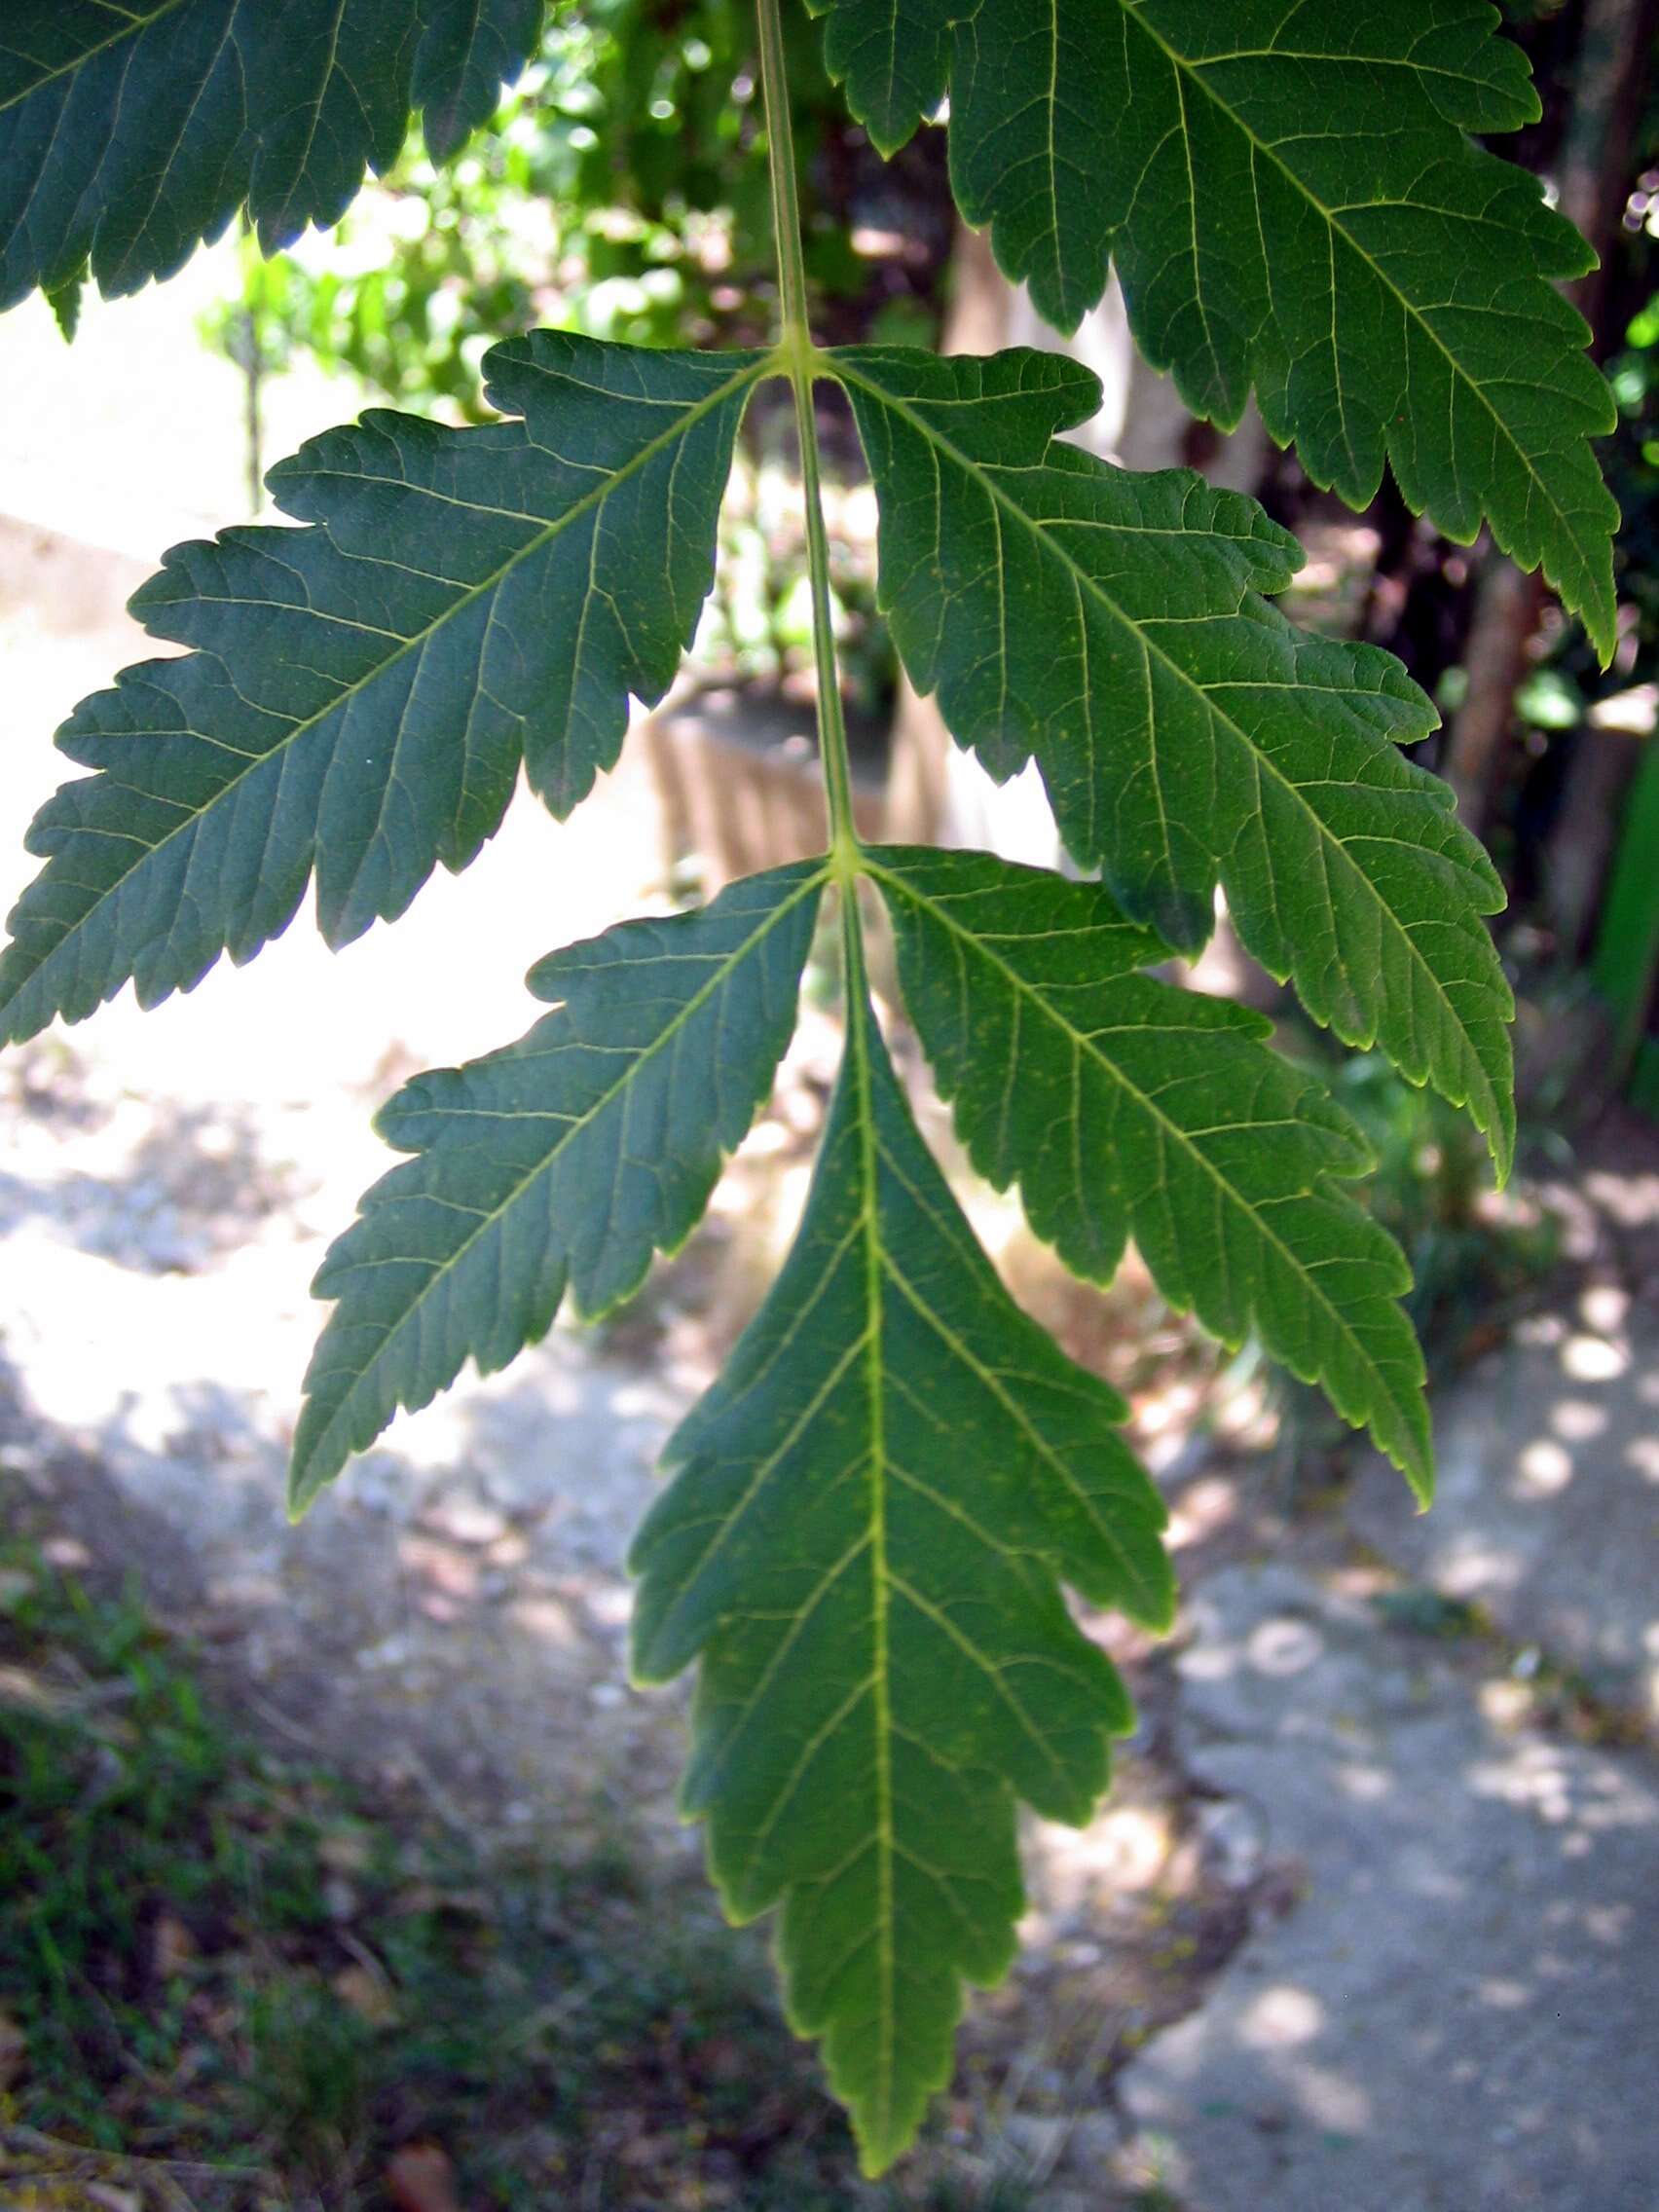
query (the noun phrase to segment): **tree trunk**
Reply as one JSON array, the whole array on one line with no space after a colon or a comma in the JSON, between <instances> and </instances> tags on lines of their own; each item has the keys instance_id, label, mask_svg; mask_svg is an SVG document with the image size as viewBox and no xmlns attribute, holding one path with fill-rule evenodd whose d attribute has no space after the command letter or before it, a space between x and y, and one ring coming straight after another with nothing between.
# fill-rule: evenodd
<instances>
[{"instance_id":1,"label":"tree trunk","mask_svg":"<svg viewBox=\"0 0 1659 2212\"><path fill-rule=\"evenodd\" d=\"M1576 288L1577 303L1596 332L1595 352L1604 354L1610 334L1602 326L1606 256L1620 220L1634 138L1659 16L1656 0L1600 0L1587 20L1578 91L1564 155L1561 205L1595 243L1603 265ZM1545 890L1550 916L1562 954L1574 961L1586 954L1608 881L1627 794L1639 763L1641 745L1611 730L1586 728L1579 733L1561 814L1549 842ZM1586 92L1586 75L1596 80Z\"/></svg>"},{"instance_id":2,"label":"tree trunk","mask_svg":"<svg viewBox=\"0 0 1659 2212\"><path fill-rule=\"evenodd\" d=\"M1572 288L1575 302L1596 331L1607 252L1622 201L1646 51L1656 12L1652 0L1588 0L1560 164L1560 206L1592 242L1602 265ZM1457 793L1459 812L1475 834L1485 836L1499 780L1499 770L1544 592L1539 578L1522 576L1493 546L1483 576L1465 655L1469 688L1451 732L1442 769ZM1576 950L1589 923L1587 910L1556 916L1569 949ZM1582 886L1601 882L1606 853L1593 869L1577 864L1568 873L1578 889L1572 903L1582 905ZM1582 829L1582 810L1569 807L1564 819ZM1617 792L1598 793L1598 799L1612 799ZM1594 350L1604 350L1600 331Z\"/></svg>"}]
</instances>

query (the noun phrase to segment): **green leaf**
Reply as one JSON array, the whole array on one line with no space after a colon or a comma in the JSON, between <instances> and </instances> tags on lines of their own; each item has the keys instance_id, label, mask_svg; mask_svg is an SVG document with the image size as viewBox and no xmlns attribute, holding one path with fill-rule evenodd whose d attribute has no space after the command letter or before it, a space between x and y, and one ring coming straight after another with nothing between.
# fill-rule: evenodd
<instances>
[{"instance_id":1,"label":"green leaf","mask_svg":"<svg viewBox=\"0 0 1659 2212\"><path fill-rule=\"evenodd\" d=\"M829 357L850 395L880 498L880 598L910 677L999 781L1036 758L1068 848L1085 866L1098 866L1125 910L1185 950L1206 937L1218 879L1244 945L1278 978L1291 977L1309 1012L1352 1044L1380 1043L1403 1072L1469 1109L1503 1171L1513 1149L1509 991L1482 916L1502 906L1502 889L1484 852L1456 820L1450 790L1401 757L1397 745L1423 737L1438 719L1430 703L1386 653L1300 632L1258 594L1282 590L1302 561L1298 546L1251 501L1184 471L1130 475L1050 437L1089 414L1099 389L1086 370L1021 350L972 361L861 348Z\"/></svg>"},{"instance_id":2,"label":"green leaf","mask_svg":"<svg viewBox=\"0 0 1659 2212\"><path fill-rule=\"evenodd\" d=\"M384 172L403 145L412 102L425 110L425 137L434 159L445 159L489 115L540 39L543 0L9 0L0 28L0 309L38 286L56 291L85 262L106 297L132 292L152 278L168 276L244 206L268 254L288 243L309 224L331 226L359 188L367 166Z\"/></svg>"},{"instance_id":3,"label":"green leaf","mask_svg":"<svg viewBox=\"0 0 1659 2212\"><path fill-rule=\"evenodd\" d=\"M423 36L415 57L411 94L413 106L422 112L425 144L434 163L447 161L495 114L504 87L510 86L539 45L545 9L543 0L422 0Z\"/></svg>"},{"instance_id":4,"label":"green leaf","mask_svg":"<svg viewBox=\"0 0 1659 2212\"><path fill-rule=\"evenodd\" d=\"M702 1657L684 1811L708 1819L711 1866L730 1913L747 1920L782 1900L779 1950L793 2024L824 2040L831 2083L851 2108L868 2171L880 2170L911 2138L929 2094L946 2082L964 1980L987 1986L1007 1971L1022 1901L1015 1846L1015 1799L1082 1825L1108 1780L1108 1738L1131 1723L1115 1670L1071 1620L1058 1582L1161 1628L1173 1606L1159 1497L1114 1432L1124 1409L1106 1385L1073 1366L1003 1291L914 1128L866 1004L852 1010L848 1049L799 1237L770 1297L715 1386L669 1444L677 1480L648 1515L635 1546L637 1675L660 1681Z\"/></svg>"},{"instance_id":5,"label":"green leaf","mask_svg":"<svg viewBox=\"0 0 1659 2212\"><path fill-rule=\"evenodd\" d=\"M580 1314L597 1317L637 1290L655 1252L676 1249L701 1217L724 1160L746 1134L794 1026L799 982L824 880L821 865L799 864L738 883L704 909L660 921L632 921L540 962L530 977L535 994L558 1005L519 1042L475 1063L418 1076L383 1107L376 1125L391 1145L413 1154L364 1195L358 1219L332 1247L313 1288L337 1303L311 1363L289 1477L296 1513L381 1433L397 1408L419 1409L453 1382L466 1357L491 1373L545 1333L568 1293Z\"/></svg>"},{"instance_id":6,"label":"green leaf","mask_svg":"<svg viewBox=\"0 0 1659 2212\"><path fill-rule=\"evenodd\" d=\"M1347 1420L1367 1427L1426 1503L1433 1484L1421 1351L1398 1300L1411 1274L1396 1243L1336 1186L1373 1164L1363 1135L1320 1085L1268 1049L1272 1025L1248 1010L1133 973L1164 955L1158 941L1128 924L1103 889L973 853L879 847L867 861L894 921L904 1000L976 1168L1000 1190L1017 1179L1031 1223L1078 1275L1109 1282L1130 1233L1163 1295L1233 1347L1253 1332L1306 1382L1320 1383Z\"/></svg>"},{"instance_id":7,"label":"green leaf","mask_svg":"<svg viewBox=\"0 0 1659 2212\"><path fill-rule=\"evenodd\" d=\"M891 151L936 103L949 75L951 177L966 219L989 227L999 262L1067 330L1100 296L1115 257L1138 346L1198 413L1231 426L1253 386L1273 437L1296 445L1309 475L1357 507L1369 503L1390 460L1407 501L1463 541L1487 519L1499 544L1526 568L1541 567L1606 656L1614 639L1610 536L1618 518L1587 442L1614 428L1611 395L1583 351L1589 328L1551 284L1593 267L1590 249L1526 172L1472 145L1465 132L1516 129L1540 112L1520 50L1495 37L1496 10L1477 0L977 0L957 11L947 45L941 0L830 0L828 57L881 146Z\"/></svg>"},{"instance_id":8,"label":"green leaf","mask_svg":"<svg viewBox=\"0 0 1659 2212\"><path fill-rule=\"evenodd\" d=\"M718 514L741 412L765 357L646 351L541 330L486 355L489 396L524 419L459 430L382 411L313 440L270 476L277 502L311 529L243 528L175 549L131 604L151 633L200 649L133 668L79 708L56 743L95 775L65 785L35 819L28 848L50 862L11 915L14 941L0 958L0 1034L18 1041L58 1015L79 1020L132 977L145 1006L195 983L224 949L243 962L291 919L314 867L319 927L334 946L405 908L436 863L462 868L500 824L522 758L533 787L563 817L617 758L631 694L654 704L671 682L713 578Z\"/></svg>"},{"instance_id":9,"label":"green leaf","mask_svg":"<svg viewBox=\"0 0 1659 2212\"><path fill-rule=\"evenodd\" d=\"M953 50L952 19L956 12L955 0L807 0L814 14L827 15L826 58L830 77L845 84L849 107L883 155L892 155L941 103L949 77Z\"/></svg>"}]
</instances>

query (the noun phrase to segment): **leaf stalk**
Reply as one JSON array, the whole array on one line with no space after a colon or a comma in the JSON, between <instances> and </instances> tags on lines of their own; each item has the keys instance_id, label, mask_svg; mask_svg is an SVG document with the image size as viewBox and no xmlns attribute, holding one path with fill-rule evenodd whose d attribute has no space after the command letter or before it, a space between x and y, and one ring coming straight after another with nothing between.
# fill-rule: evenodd
<instances>
[{"instance_id":1,"label":"leaf stalk","mask_svg":"<svg viewBox=\"0 0 1659 2212\"><path fill-rule=\"evenodd\" d=\"M779 0L756 0L781 304L781 327L775 360L791 381L800 453L814 642L820 747L827 791L831 866L855 919L851 930L857 934L855 881L861 865L861 849L854 818L849 758L834 639L829 539L823 510L822 469L813 394L820 357L810 332L800 211Z\"/></svg>"}]
</instances>

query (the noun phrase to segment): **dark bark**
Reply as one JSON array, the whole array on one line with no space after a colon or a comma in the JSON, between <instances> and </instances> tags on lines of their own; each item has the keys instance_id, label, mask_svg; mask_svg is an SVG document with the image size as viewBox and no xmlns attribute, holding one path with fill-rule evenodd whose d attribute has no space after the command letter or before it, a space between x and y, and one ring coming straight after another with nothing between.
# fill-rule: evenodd
<instances>
[{"instance_id":1,"label":"dark bark","mask_svg":"<svg viewBox=\"0 0 1659 2212\"><path fill-rule=\"evenodd\" d=\"M1592 241L1601 265L1574 287L1575 300L1596 333L1595 351L1604 352L1606 333L1598 328L1608 248L1618 219L1656 12L1653 0L1587 0L1559 159L1560 205ZM1514 722L1515 702L1543 603L1543 587L1536 577L1522 577L1495 548L1491 549L1481 580L1464 658L1468 690L1449 736L1441 768L1457 793L1460 812L1476 835L1486 835L1501 776L1503 756ZM1589 925L1581 895L1558 920L1575 948ZM1570 875L1579 886L1599 884L1603 869L1575 865ZM1580 810L1568 807L1563 819L1582 823Z\"/></svg>"}]
</instances>

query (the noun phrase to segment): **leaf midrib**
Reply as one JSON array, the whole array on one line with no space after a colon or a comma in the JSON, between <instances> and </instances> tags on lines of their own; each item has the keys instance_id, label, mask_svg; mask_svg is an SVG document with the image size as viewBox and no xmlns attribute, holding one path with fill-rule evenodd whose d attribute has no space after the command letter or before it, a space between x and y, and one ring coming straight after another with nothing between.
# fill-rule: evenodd
<instances>
[{"instance_id":1,"label":"leaf midrib","mask_svg":"<svg viewBox=\"0 0 1659 2212\"><path fill-rule=\"evenodd\" d=\"M330 29L327 58L318 78L315 97L308 102L311 111L304 149L299 160L292 167L292 180L284 197L282 213L286 214L289 202L304 184L307 168L312 157L323 107L326 102L338 61L340 34L344 23L348 0L335 0L334 18Z\"/></svg>"},{"instance_id":2,"label":"leaf midrib","mask_svg":"<svg viewBox=\"0 0 1659 2212\"><path fill-rule=\"evenodd\" d=\"M1284 1241L1225 1178L1195 1142L1118 1064L1096 1049L1091 1039L1074 1028L1039 990L928 897L875 862L866 862L867 871L884 889L889 887L933 916L936 922L971 947L1005 978L1014 991L1031 1002L1076 1048L1088 1055L1197 1163L1224 1197L1280 1255L1309 1296L1327 1313L1387 1403L1393 1396L1385 1378L1358 1340L1339 1309L1317 1288Z\"/></svg>"},{"instance_id":3,"label":"leaf midrib","mask_svg":"<svg viewBox=\"0 0 1659 2212\"><path fill-rule=\"evenodd\" d=\"M888 1255L885 1262L887 1275L963 1368L977 1377L1027 1440L1035 1456L1047 1464L1061 1487L1068 1491L1105 1547L1112 1552L1122 1570L1125 1587L1139 1588L1144 1580L1096 1500L1084 1489L1061 1452L1049 1441L1020 1406L999 1371L991 1370L972 1351L959 1333ZM890 1154L886 1156L888 1169L916 1208L926 1214L938 1234L947 1236L960 1254L962 1246L958 1232L941 1218ZM1154 1617L1150 1609L1136 1616L1151 1621Z\"/></svg>"},{"instance_id":4,"label":"leaf midrib","mask_svg":"<svg viewBox=\"0 0 1659 2212\"><path fill-rule=\"evenodd\" d=\"M885 1302L883 1292L884 1253L879 1209L880 1151L875 1124L869 1024L875 1019L866 995L865 951L856 891L850 886L842 892L842 917L849 988L849 1050L853 1055L861 1185L860 1229L865 1248L866 1357L869 1437L870 1553L872 1587L872 1677L875 1749L875 1838L877 1858L877 1946L879 1997L878 2071L881 2124L877 2141L891 2137L896 2091L897 1978L894 1896L896 1834L894 1808L889 1628L893 1582L887 1554L886 1440L884 1375Z\"/></svg>"},{"instance_id":5,"label":"leaf midrib","mask_svg":"<svg viewBox=\"0 0 1659 2212\"><path fill-rule=\"evenodd\" d=\"M832 357L830 374L858 386L881 405L901 415L923 439L944 452L999 504L1005 508L1134 637L1243 745L1248 755L1291 798L1315 829L1321 844L1333 847L1343 866L1361 885L1405 949L1413 965L1426 978L1462 1047L1485 1097L1489 1130L1502 1126L1491 1080L1434 968L1419 952L1410 932L1338 837L1268 754L1255 744L1248 732L1215 703L1208 689L1176 662L1079 562L1049 527L1033 519L996 480L995 472L969 457L915 409L864 375L843 354Z\"/></svg>"},{"instance_id":6,"label":"leaf midrib","mask_svg":"<svg viewBox=\"0 0 1659 2212\"><path fill-rule=\"evenodd\" d=\"M269 751L247 756L247 763L154 843L142 847L134 861L104 888L89 910L68 926L7 999L0 999L0 1014L101 913L129 880L179 837L191 832L251 775L282 757L295 744L379 682L410 653L421 650L454 618L495 591L519 565L540 551L610 497L612 493L740 390L768 373L771 357L763 355L693 404L675 424L658 435L557 518L537 532L476 585L470 586L354 682L340 689L321 709L298 721ZM204 657L224 662L223 655L199 648ZM326 522L306 526L328 534Z\"/></svg>"},{"instance_id":7,"label":"leaf midrib","mask_svg":"<svg viewBox=\"0 0 1659 2212\"><path fill-rule=\"evenodd\" d=\"M353 1375L348 1392L306 1458L308 1468L349 1415L357 1391L439 1284L449 1279L481 1238L493 1232L535 1181L550 1169L568 1147L639 1079L640 1073L682 1030L796 906L822 890L829 870L819 867L759 919L758 926L723 959L697 991L635 1057L594 1104L564 1126L558 1140L520 1176L496 1207L479 1213L478 1225L424 1281L418 1292L378 1342L369 1361ZM582 1309L586 1320L603 1317Z\"/></svg>"}]
</instances>

